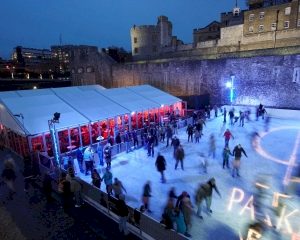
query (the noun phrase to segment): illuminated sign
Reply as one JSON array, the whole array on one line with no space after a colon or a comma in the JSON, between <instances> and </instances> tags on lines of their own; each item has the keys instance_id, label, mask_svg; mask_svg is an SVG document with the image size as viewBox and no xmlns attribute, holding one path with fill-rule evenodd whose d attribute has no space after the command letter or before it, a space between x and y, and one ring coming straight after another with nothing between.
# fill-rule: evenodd
<instances>
[{"instance_id":1,"label":"illuminated sign","mask_svg":"<svg viewBox=\"0 0 300 240\"><path fill-rule=\"evenodd\" d=\"M299 209L293 209L288 211L285 205L280 209L280 213L278 219L276 223L272 222L271 217L266 213L263 219L264 223L271 227L276 225L276 229L286 233L291 234L293 240L298 239L300 240L299 236L296 230L298 230L293 228L290 222L294 218L298 216L299 218L300 214ZM246 211L250 214L251 220L255 221L255 208L253 203L255 195L252 195L248 198L245 197L245 193L242 189L238 188L233 188L231 194L227 210L230 211L235 207L233 206L246 200L246 203L244 204L239 212L239 215L243 215ZM277 192L273 192L272 207L279 208L280 197L286 199L291 198L291 196ZM261 233L254 229L249 228L246 240L259 239L261 238ZM258 186L262 186L262 188L268 188L268 186L262 184L256 185ZM299 227L298 232L300 232L300 228ZM244 238L239 238L242 240Z\"/></svg>"}]
</instances>

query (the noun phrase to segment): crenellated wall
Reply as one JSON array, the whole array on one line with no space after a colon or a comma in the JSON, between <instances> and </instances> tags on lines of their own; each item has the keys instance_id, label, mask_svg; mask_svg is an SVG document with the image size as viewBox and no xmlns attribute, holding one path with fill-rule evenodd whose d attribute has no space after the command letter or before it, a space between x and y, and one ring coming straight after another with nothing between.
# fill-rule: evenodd
<instances>
[{"instance_id":1,"label":"crenellated wall","mask_svg":"<svg viewBox=\"0 0 300 240\"><path fill-rule=\"evenodd\" d=\"M113 66L112 71L113 87L118 87L142 84L149 84L175 95L180 96L210 94L210 98L211 104L222 104L229 103L229 89L225 87L226 82L230 80L230 76L234 74L235 99L234 104L252 105L256 105L261 102L267 106L272 107L300 109L300 54L292 54L294 55L272 56L259 56L239 58L230 58L206 60L176 60L152 61Z\"/></svg>"}]
</instances>

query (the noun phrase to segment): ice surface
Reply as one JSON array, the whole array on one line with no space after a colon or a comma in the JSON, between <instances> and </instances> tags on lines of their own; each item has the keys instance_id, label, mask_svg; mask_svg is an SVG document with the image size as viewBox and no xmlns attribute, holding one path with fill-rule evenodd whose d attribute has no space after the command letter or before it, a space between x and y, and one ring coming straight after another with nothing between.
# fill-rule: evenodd
<instances>
[{"instance_id":1,"label":"ice surface","mask_svg":"<svg viewBox=\"0 0 300 240\"><path fill-rule=\"evenodd\" d=\"M250 221L250 211L246 210L243 215L238 214L246 203L250 196L256 192L254 184L258 179L264 178L270 189L266 190L264 201L264 213L269 213L273 225L277 224L278 218L274 218L274 212L271 206L273 198L273 192L287 193L292 194L292 198L285 200L286 215L296 209L300 210L299 191L300 184L291 184L285 188L282 183L288 167L287 162L290 161L293 150L296 163L299 164L300 144L297 140L300 136L300 124L298 120L272 118L270 124L270 133L264 134L264 120L245 122L245 127L240 127L237 122L235 126L223 125L223 115L207 121L203 131L204 136L200 139L200 143L188 143L186 129L180 129L178 135L186 154L184 161L184 171L179 167L175 170L175 161L173 157L173 147L166 147L166 143L160 143L155 149L155 158L148 157L146 150L142 148L129 153L123 153L114 158L112 162L112 175L120 179L127 190L126 201L132 207L140 207L143 184L150 179L152 183L152 196L150 200L150 208L153 212L148 214L159 221L167 200L167 195L170 188L175 186L177 195L186 190L191 196L195 213L197 209L195 204L194 193L199 183L207 181L211 177L215 177L217 185L222 195L222 199L213 192L212 210L214 212L210 215L203 211L203 221L195 215L193 217L191 233L193 239L239 239L239 232L243 232ZM223 133L226 128L230 129L234 136L229 145L232 152L234 145L241 144L249 157L242 156L240 178L233 178L230 171L222 169L222 152L224 145ZM203 173L200 164L201 160L200 153L208 155L209 144L208 140L211 134L215 134L217 150L215 159L209 158L208 174ZM263 239L291 239L291 235L287 233L288 227L284 221L280 230L281 234L276 234L275 228L270 228L266 231ZM158 151L165 156L167 163L165 174L167 181L164 185L160 180L160 173L156 171L155 162ZM251 136L255 130L262 136L261 143L262 149L269 154L273 160L264 157L255 150L251 143ZM234 203L231 211L227 210L233 188L242 189L245 193L245 197L242 203ZM291 229L295 232L300 232L300 215L299 211L288 218ZM274 159L286 162L286 164L276 163ZM90 175L82 178L90 182ZM101 190L105 191L105 186L102 182ZM295 173L295 166L290 168ZM298 190L298 196L294 193Z\"/></svg>"}]
</instances>

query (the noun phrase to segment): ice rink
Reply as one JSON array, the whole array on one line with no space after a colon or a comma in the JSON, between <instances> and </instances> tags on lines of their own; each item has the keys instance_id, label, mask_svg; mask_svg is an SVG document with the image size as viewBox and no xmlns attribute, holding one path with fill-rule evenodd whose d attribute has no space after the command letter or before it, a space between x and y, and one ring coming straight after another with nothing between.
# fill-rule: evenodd
<instances>
[{"instance_id":1,"label":"ice rink","mask_svg":"<svg viewBox=\"0 0 300 240\"><path fill-rule=\"evenodd\" d=\"M190 193L195 213L197 209L195 202L195 192L199 183L206 182L209 178L214 177L218 188L223 198L220 198L214 191L212 205L213 214L208 214L205 210L205 204L203 204L203 221L194 214L192 218L192 227L190 232L193 239L224 239L228 240L241 239L240 234L244 234L247 226L251 222L251 196L258 197L255 182L263 183L263 203L259 212L255 212L255 219L265 219L266 223L276 227L267 227L262 239L292 239L292 233L300 233L300 200L299 195L300 183L295 183L290 181L299 169L300 149L300 120L271 118L268 132L265 132L264 123L262 119L255 121L253 114L250 122L245 121L245 126L241 127L238 122L233 126L229 125L229 121L227 117L227 124L223 126L223 116L207 120L200 143L188 143L186 129L180 129L177 134L185 151L184 171L179 167L175 170L175 161L173 157L173 146L166 147L166 143L160 143L155 149L155 157L147 157L147 152L143 147L127 154L123 153L114 158L112 162L112 170L113 176L121 180L127 191L126 201L130 206L138 208L142 205L141 199L143 186L148 179L152 183L152 196L150 200L150 208L153 212L147 214L159 221L167 200L168 192L171 187L175 187L177 196L183 191ZM227 127L235 138L229 142L231 152L236 144L241 144L249 157L242 156L240 176L233 178L230 170L222 168L222 152L224 145L224 139L223 134ZM212 133L215 137L217 149L215 159L208 157L208 173L204 173L201 167L201 153L207 156L209 149L209 138ZM160 180L160 173L156 170L155 162L158 151L166 158L167 166L165 173L167 182L163 184ZM280 213L276 215L276 211L272 204L278 195L281 203ZM252 138L254 132L258 132L259 136L256 148L253 147ZM82 178L90 182L90 175ZM105 191L105 186L102 182L101 190ZM290 195L281 196L277 193Z\"/></svg>"}]
</instances>

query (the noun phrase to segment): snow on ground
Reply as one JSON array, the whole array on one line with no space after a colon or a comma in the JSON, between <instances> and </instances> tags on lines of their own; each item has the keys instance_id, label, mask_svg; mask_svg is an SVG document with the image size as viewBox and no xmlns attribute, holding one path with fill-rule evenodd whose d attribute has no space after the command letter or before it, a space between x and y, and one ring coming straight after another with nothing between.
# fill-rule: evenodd
<instances>
[{"instance_id":1,"label":"snow on ground","mask_svg":"<svg viewBox=\"0 0 300 240\"><path fill-rule=\"evenodd\" d=\"M271 118L269 133L264 133L264 120L246 122L244 127L240 127L237 122L234 126L230 126L227 118L227 124L223 127L223 115L207 121L203 131L204 136L200 139L200 143L188 143L186 129L180 129L177 135L183 145L186 156L184 160L184 171L179 167L175 170L175 161L173 157L173 147L166 147L166 143L161 143L155 149L155 158L148 157L146 150L142 148L129 153L123 153L114 158L112 162L112 172L114 177L118 177L123 183L127 191L126 202L133 207L140 207L143 185L147 180L151 180L152 186L152 197L150 201L150 208L153 212L148 214L159 221L167 200L167 195L170 188L175 186L177 195L186 190L191 196L195 213L197 209L194 199L194 194L199 183L207 181L211 177L215 177L217 185L221 193L222 199L214 191L212 205L213 213L210 215L203 210L203 221L195 215L193 217L191 233L193 239L239 239L239 232L244 232L246 227L250 222L250 212L248 208L241 216L240 212L255 191L254 183L259 179L263 179L270 188L266 192L264 201L265 205L265 213L269 214L273 225L277 225L278 217L275 222L274 212L271 206L273 198L273 192L289 192L293 197L283 201L286 205L285 216L295 210L291 216L282 221L280 234L276 234L275 229L267 230L263 239L291 239L291 235L286 232L291 231L300 233L300 204L299 197L291 189L294 185L299 190L300 184L290 184L288 188L284 188L282 183L286 174L287 169L291 170L292 175L295 171L295 167L288 167L287 163L293 159L299 164L300 154L300 125L298 120L277 119ZM234 146L240 143L244 148L249 158L242 156L240 178L233 178L230 171L222 169L222 152L224 145L223 133L227 127L234 135L234 140L230 140L229 146L232 152ZM203 173L200 164L201 160L200 153L208 154L209 144L208 140L211 134L215 134L217 150L215 159L209 158L208 174ZM160 175L155 166L155 162L158 151L165 156L167 163L165 174L168 183L160 183ZM243 189L245 196L241 203L233 203L230 212L228 208L233 188ZM262 137L257 151L252 147L251 136L254 131L258 132ZM90 175L81 177L90 183ZM101 190L105 191L105 186L102 182Z\"/></svg>"}]
</instances>

